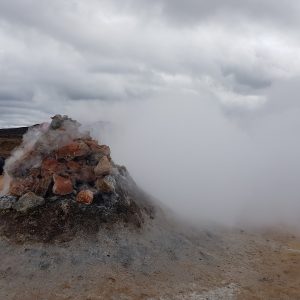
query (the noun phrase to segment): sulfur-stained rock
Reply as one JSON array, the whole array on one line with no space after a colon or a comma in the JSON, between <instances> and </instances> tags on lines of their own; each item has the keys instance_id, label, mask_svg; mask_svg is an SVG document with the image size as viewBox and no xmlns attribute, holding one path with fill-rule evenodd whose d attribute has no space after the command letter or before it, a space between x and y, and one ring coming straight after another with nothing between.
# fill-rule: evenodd
<instances>
[{"instance_id":1,"label":"sulfur-stained rock","mask_svg":"<svg viewBox=\"0 0 300 300\"><path fill-rule=\"evenodd\" d=\"M67 195L72 193L73 191L73 185L71 179L67 177L63 177L58 175L53 175L54 185L52 190L54 194L64 196L62 195Z\"/></svg>"},{"instance_id":2,"label":"sulfur-stained rock","mask_svg":"<svg viewBox=\"0 0 300 300\"><path fill-rule=\"evenodd\" d=\"M31 209L42 205L45 203L45 199L42 197L37 196L36 194L32 192L28 192L21 197L19 199L16 203L13 204L13 208L18 211L21 212L26 212Z\"/></svg>"},{"instance_id":3,"label":"sulfur-stained rock","mask_svg":"<svg viewBox=\"0 0 300 300\"><path fill-rule=\"evenodd\" d=\"M57 150L57 158L60 159L72 160L76 157L86 156L90 154L90 149L88 145L82 141L75 141Z\"/></svg>"},{"instance_id":4,"label":"sulfur-stained rock","mask_svg":"<svg viewBox=\"0 0 300 300\"><path fill-rule=\"evenodd\" d=\"M107 156L103 156L100 160L96 167L94 169L95 175L99 177L111 174L112 170L112 166L110 161L109 160Z\"/></svg>"},{"instance_id":5,"label":"sulfur-stained rock","mask_svg":"<svg viewBox=\"0 0 300 300\"><path fill-rule=\"evenodd\" d=\"M76 197L76 201L79 203L86 204L88 205L92 203L93 201L94 196L92 191L88 190L83 190L79 192Z\"/></svg>"},{"instance_id":6,"label":"sulfur-stained rock","mask_svg":"<svg viewBox=\"0 0 300 300\"><path fill-rule=\"evenodd\" d=\"M102 178L98 178L96 182L96 188L102 193L111 193L115 191L116 182L113 176L109 175Z\"/></svg>"}]
</instances>

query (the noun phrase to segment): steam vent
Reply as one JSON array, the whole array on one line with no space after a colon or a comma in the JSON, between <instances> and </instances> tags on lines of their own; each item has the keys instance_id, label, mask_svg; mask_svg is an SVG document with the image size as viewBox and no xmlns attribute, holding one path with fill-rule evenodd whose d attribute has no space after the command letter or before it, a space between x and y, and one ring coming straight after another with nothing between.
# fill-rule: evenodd
<instances>
[{"instance_id":1,"label":"steam vent","mask_svg":"<svg viewBox=\"0 0 300 300\"><path fill-rule=\"evenodd\" d=\"M102 145L91 138L89 132L82 132L79 123L66 116L57 115L52 118L52 123L45 123L30 128L23 138L22 143L5 162L2 195L0 199L1 228L2 234L19 239L30 239L48 241L55 238L64 239L70 239L76 232L91 233L96 232L100 226L109 226L118 223L137 228L142 226L146 218L153 218L153 209L147 200L147 196L139 189L124 166L119 166L112 161L110 148L106 145Z\"/></svg>"}]
</instances>

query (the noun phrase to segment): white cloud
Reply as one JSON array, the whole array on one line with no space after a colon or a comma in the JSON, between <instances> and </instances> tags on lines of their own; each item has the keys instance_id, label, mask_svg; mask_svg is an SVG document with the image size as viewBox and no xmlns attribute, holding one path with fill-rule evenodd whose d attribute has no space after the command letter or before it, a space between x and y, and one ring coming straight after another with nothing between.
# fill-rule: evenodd
<instances>
[{"instance_id":1,"label":"white cloud","mask_svg":"<svg viewBox=\"0 0 300 300\"><path fill-rule=\"evenodd\" d=\"M289 33L279 20L279 6L270 7L270 1L261 2L263 12L249 18L249 13L258 10L249 2L233 8L230 1L227 6L216 1L209 5L199 4L193 1L188 1L184 10L179 2L157 1L152 6L142 2L124 1L122 5L117 1L92 1L86 2L70 1L21 1L13 0L9 2L0 1L0 59L1 63L0 106L6 108L14 104L10 99L16 99L29 107L35 105L37 97L44 95L39 102L44 101L43 105L35 107L43 114L53 112L54 103L59 103L67 99L76 101L81 100L117 101L135 98L141 100L156 97L170 89L185 90L200 94L208 87L200 82L205 78L211 78L216 89L214 93L221 103L230 106L235 103L246 110L260 107L266 100L274 82L297 77L300 71L300 61L297 54L300 46L293 25ZM206 19L190 27L188 22L178 21L176 25L167 21L168 17L188 14L192 20L198 13ZM233 16L239 18L239 23L233 24L218 16L221 12L229 18ZM284 6L282 13L294 15L295 6L288 9ZM261 19L261 15L268 15L273 21L266 24ZM151 19L144 16L147 11L153 12ZM16 120L3 124L10 125L21 120Z\"/></svg>"}]
</instances>

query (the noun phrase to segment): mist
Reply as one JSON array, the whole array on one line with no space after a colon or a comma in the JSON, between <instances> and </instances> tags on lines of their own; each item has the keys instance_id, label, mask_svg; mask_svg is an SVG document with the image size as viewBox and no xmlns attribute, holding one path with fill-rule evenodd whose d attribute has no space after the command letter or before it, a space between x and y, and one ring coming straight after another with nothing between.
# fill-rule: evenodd
<instances>
[{"instance_id":1,"label":"mist","mask_svg":"<svg viewBox=\"0 0 300 300\"><path fill-rule=\"evenodd\" d=\"M196 224L210 221L232 226L238 224L263 225L285 224L295 226L300 226L299 218L300 206L299 199L300 187L298 183L300 178L299 149L300 145L296 134L300 124L299 111L293 107L278 111L269 109L268 105L255 111L242 109L236 106L230 108L220 106L211 95L203 93L201 97L188 93L167 94L162 98L143 101L130 101L96 104L88 108L79 103L68 110L71 115L90 127L94 137L111 146L113 156L116 162L127 166L133 177L140 186L184 219Z\"/></svg>"}]
</instances>

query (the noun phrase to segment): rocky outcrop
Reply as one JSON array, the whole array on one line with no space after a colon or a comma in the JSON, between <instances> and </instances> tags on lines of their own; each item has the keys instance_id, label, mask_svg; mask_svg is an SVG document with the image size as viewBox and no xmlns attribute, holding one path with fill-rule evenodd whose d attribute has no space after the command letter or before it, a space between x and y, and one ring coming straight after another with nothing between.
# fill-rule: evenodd
<instances>
[{"instance_id":1,"label":"rocky outcrop","mask_svg":"<svg viewBox=\"0 0 300 300\"><path fill-rule=\"evenodd\" d=\"M150 204L140 199L146 199L144 193L138 188L125 167L115 164L111 157L111 149L106 145L102 145L90 137L89 132L81 132L79 123L65 116L53 116L51 124L42 124L29 130L23 138L23 143L6 162L5 169L6 180L9 184L8 195L0 199L0 213L3 221L6 216L11 222L15 222L14 214L22 213L22 218L14 225L10 227L11 232L18 228L22 231L29 227L31 232L38 232L38 229L32 229L33 224L42 224L46 228L50 226L49 231L52 235L55 230L51 227L55 224L70 224L68 218L74 219L74 226L85 223L82 218L86 218L96 223L103 222L129 222L139 227L143 222L145 216L153 215L153 210ZM28 214L27 220L23 214ZM49 219L46 223L47 215Z\"/></svg>"}]
</instances>

